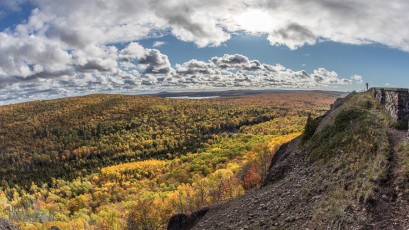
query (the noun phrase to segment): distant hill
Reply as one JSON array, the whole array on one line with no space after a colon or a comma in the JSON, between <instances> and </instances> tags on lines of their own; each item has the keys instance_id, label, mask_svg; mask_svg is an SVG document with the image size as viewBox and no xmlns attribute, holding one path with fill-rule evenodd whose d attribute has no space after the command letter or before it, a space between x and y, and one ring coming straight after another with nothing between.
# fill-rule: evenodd
<instances>
[{"instance_id":1,"label":"distant hill","mask_svg":"<svg viewBox=\"0 0 409 230\"><path fill-rule=\"evenodd\" d=\"M267 94L287 93L288 94L300 93L313 92L322 93L330 95L344 95L348 94L344 92L330 91L323 91L315 90L317 91L299 90L288 90L272 89L270 90L238 90L216 91L207 91L175 92L162 92L154 94L149 94L150 96L169 97L193 97L191 98L200 97L234 97L250 95Z\"/></svg>"},{"instance_id":2,"label":"distant hill","mask_svg":"<svg viewBox=\"0 0 409 230\"><path fill-rule=\"evenodd\" d=\"M172 217L168 229L331 229L406 229L409 225L409 146L406 138L407 132L394 129L396 122L391 118L380 104L368 93L352 93L343 100L338 100L326 115L308 121L303 135L284 145L275 153L270 166L268 175L264 181L263 186L241 197L222 204L203 209L190 215L179 214Z\"/></svg>"}]
</instances>

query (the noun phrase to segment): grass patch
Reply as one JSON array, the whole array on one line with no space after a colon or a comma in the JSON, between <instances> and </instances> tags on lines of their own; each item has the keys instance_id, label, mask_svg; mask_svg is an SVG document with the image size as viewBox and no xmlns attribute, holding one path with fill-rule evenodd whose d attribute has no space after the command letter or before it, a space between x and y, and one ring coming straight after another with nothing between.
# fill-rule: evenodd
<instances>
[{"instance_id":1,"label":"grass patch","mask_svg":"<svg viewBox=\"0 0 409 230\"><path fill-rule=\"evenodd\" d=\"M330 113L326 117L318 119L321 123L315 126L316 131L301 147L309 153L309 160L311 164L315 164L321 168L318 178L314 178L316 185L328 185L325 197L316 207L317 213L317 222L326 222L325 220L332 220L330 228L342 228L351 224L351 218L348 213L353 204L367 202L373 198L376 190L382 182L387 179L390 153L390 144L385 127L392 125L392 121L375 99L369 93L355 93L347 96L343 105ZM409 179L409 159L407 165L407 174Z\"/></svg>"},{"instance_id":2,"label":"grass patch","mask_svg":"<svg viewBox=\"0 0 409 230\"><path fill-rule=\"evenodd\" d=\"M408 141L404 141L406 142L401 143L398 149L399 152L401 157L400 162L400 166L398 178L398 181L400 185L403 188L406 195L409 195L409 143Z\"/></svg>"},{"instance_id":3,"label":"grass patch","mask_svg":"<svg viewBox=\"0 0 409 230\"><path fill-rule=\"evenodd\" d=\"M389 120L387 115L376 106L377 102L368 94L352 94L348 96L346 102L341 107L339 111L330 118L322 118L316 119L316 122L326 119L331 119L334 121L329 123L319 132L312 135L303 134L310 139L304 143L305 149L310 153L309 158L311 162L315 162L321 160L327 161L332 158L337 154L348 153L362 156L367 154L372 155L382 148L383 145L388 145L388 139L383 127L389 125ZM319 124L312 123L310 126L316 129Z\"/></svg>"}]
</instances>

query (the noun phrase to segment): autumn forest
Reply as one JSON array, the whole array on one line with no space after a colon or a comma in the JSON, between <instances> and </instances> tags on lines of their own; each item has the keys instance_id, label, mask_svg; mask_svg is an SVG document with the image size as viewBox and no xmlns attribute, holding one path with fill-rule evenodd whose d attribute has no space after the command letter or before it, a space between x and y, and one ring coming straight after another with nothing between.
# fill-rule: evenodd
<instances>
[{"instance_id":1,"label":"autumn forest","mask_svg":"<svg viewBox=\"0 0 409 230\"><path fill-rule=\"evenodd\" d=\"M196 100L163 98L154 96L94 95L45 101L37 101L0 107L0 217L9 220L23 229L49 229L52 225L64 229L164 229L171 215L181 212L187 213L243 195L247 191L258 187L266 175L272 157L280 145L300 135L303 131L308 116L315 117L323 114L340 94L333 92L288 91L283 92L243 95Z\"/></svg>"}]
</instances>

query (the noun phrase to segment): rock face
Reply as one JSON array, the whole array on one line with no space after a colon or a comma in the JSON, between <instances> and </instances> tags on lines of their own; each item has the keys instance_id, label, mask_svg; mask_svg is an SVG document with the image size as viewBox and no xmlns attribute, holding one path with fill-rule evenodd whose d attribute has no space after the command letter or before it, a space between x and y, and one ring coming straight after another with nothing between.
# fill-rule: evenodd
<instances>
[{"instance_id":1,"label":"rock face","mask_svg":"<svg viewBox=\"0 0 409 230\"><path fill-rule=\"evenodd\" d=\"M188 215L181 213L174 215L169 221L167 229L170 230L186 230L190 229L207 213L209 209L207 208L203 208L189 215Z\"/></svg>"},{"instance_id":2,"label":"rock face","mask_svg":"<svg viewBox=\"0 0 409 230\"><path fill-rule=\"evenodd\" d=\"M397 121L405 121L409 120L409 89L401 88L371 88L370 90L373 96L379 101L381 105L383 105L393 118Z\"/></svg>"},{"instance_id":3,"label":"rock face","mask_svg":"<svg viewBox=\"0 0 409 230\"><path fill-rule=\"evenodd\" d=\"M265 186L269 184L279 180L283 178L287 172L292 169L287 165L282 165L275 167L277 163L282 161L287 157L289 152L287 152L288 147L289 143L286 143L282 145L274 155L272 159L269 167L269 171L268 175L263 182L262 186Z\"/></svg>"}]
</instances>

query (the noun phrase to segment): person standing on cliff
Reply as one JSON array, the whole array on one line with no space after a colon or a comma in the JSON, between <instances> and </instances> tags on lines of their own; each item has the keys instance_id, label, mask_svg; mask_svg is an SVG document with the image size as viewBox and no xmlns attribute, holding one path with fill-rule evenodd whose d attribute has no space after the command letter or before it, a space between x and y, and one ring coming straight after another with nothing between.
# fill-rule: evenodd
<instances>
[{"instance_id":1,"label":"person standing on cliff","mask_svg":"<svg viewBox=\"0 0 409 230\"><path fill-rule=\"evenodd\" d=\"M370 84L366 83L366 91L370 90L369 89L369 85Z\"/></svg>"}]
</instances>

